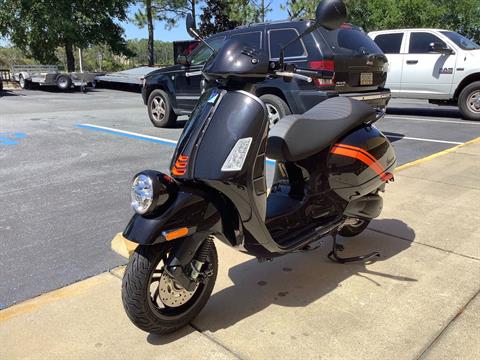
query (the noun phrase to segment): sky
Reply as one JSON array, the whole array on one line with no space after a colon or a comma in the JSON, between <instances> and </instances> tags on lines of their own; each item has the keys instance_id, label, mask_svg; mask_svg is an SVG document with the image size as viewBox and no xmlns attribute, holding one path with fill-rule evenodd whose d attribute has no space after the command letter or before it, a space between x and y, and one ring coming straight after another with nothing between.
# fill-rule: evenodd
<instances>
[{"instance_id":1,"label":"sky","mask_svg":"<svg viewBox=\"0 0 480 360\"><path fill-rule=\"evenodd\" d=\"M166 30L161 22L156 22L155 25L154 38L157 40L168 41L185 40L189 40L190 36L186 32L184 22L182 19L177 26L170 30ZM266 15L267 20L278 20L288 18L288 13L280 8L280 4L284 4L286 0L271 0L272 6L272 11ZM121 24L125 28L126 39L147 38L147 28L141 29L137 28L133 23L130 22ZM131 17L138 10L138 6L132 6L129 12ZM198 17L197 23L200 21ZM265 1L268 3L268 0Z\"/></svg>"},{"instance_id":2,"label":"sky","mask_svg":"<svg viewBox=\"0 0 480 360\"><path fill-rule=\"evenodd\" d=\"M166 30L164 26L161 22L156 22L155 25L154 38L157 40L166 41L189 40L190 36L185 31L184 21L182 19L177 26L170 30ZM121 23L125 30L126 39L138 39L147 38L147 28L140 29L130 22ZM267 14L267 20L278 20L287 18L288 16L286 12L280 8L280 4L284 4L286 0L271 0L272 6L272 11ZM138 10L138 6L131 6L129 10L129 17L133 17L133 14ZM4 39L0 38L0 46L7 46L8 42Z\"/></svg>"}]
</instances>

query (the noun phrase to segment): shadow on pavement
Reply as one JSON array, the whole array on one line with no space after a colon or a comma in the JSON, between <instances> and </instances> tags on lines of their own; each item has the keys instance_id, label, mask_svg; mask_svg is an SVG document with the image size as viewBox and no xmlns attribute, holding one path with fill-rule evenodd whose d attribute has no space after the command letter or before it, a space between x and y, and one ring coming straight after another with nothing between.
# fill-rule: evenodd
<instances>
[{"instance_id":1,"label":"shadow on pavement","mask_svg":"<svg viewBox=\"0 0 480 360\"><path fill-rule=\"evenodd\" d=\"M402 140L405 136L404 134L389 132L384 131L383 133L392 143L398 141Z\"/></svg>"},{"instance_id":2,"label":"shadow on pavement","mask_svg":"<svg viewBox=\"0 0 480 360\"><path fill-rule=\"evenodd\" d=\"M424 107L426 108L406 107L387 107L387 114L394 115L416 116L453 118L462 118L462 117L458 109L454 108L445 108L441 107L435 108L430 108Z\"/></svg>"},{"instance_id":3,"label":"shadow on pavement","mask_svg":"<svg viewBox=\"0 0 480 360\"><path fill-rule=\"evenodd\" d=\"M0 90L0 98L4 97L17 96L26 96L26 95L22 93L18 93L18 91Z\"/></svg>"},{"instance_id":4,"label":"shadow on pavement","mask_svg":"<svg viewBox=\"0 0 480 360\"><path fill-rule=\"evenodd\" d=\"M350 277L356 275L367 279L379 287L383 286L370 276L382 277L402 282L414 282L418 280L393 273L382 273L367 269L364 263L352 263L343 265L331 262L326 256L330 249L331 240L326 243L321 249L307 253L286 256L269 263L259 264L256 259L250 260L234 267L229 270L229 276L234 285L226 288L213 295L209 301L206 308L193 323L202 331L216 331L230 327L238 322L255 314L274 304L278 306L301 308L316 301L342 285L340 284ZM379 262L388 260L410 247L411 242L399 239L395 239L374 231L367 231L354 238L344 240L346 250L341 256L351 256L365 253L375 250L381 253ZM390 233L396 234L400 237L414 240L415 232L400 220L389 219L376 221L390 229Z\"/></svg>"},{"instance_id":5,"label":"shadow on pavement","mask_svg":"<svg viewBox=\"0 0 480 360\"><path fill-rule=\"evenodd\" d=\"M187 326L171 334L163 335L152 334L148 334L147 338L147 342L152 345L159 345L159 346L168 344L176 341L194 332L196 330L189 326Z\"/></svg>"}]
</instances>

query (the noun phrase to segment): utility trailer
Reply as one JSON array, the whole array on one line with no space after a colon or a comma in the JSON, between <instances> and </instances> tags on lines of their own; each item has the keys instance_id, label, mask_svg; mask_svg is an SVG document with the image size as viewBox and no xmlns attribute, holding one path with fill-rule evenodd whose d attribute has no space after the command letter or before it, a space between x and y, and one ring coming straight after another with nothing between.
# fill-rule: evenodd
<instances>
[{"instance_id":1,"label":"utility trailer","mask_svg":"<svg viewBox=\"0 0 480 360\"><path fill-rule=\"evenodd\" d=\"M19 82L21 89L27 89L33 86L31 85L50 86L56 86L62 90L66 90L75 87L95 86L95 78L100 73L86 72L76 72L68 73L59 71L58 66L54 65L12 65L11 70L11 75L13 80Z\"/></svg>"}]
</instances>

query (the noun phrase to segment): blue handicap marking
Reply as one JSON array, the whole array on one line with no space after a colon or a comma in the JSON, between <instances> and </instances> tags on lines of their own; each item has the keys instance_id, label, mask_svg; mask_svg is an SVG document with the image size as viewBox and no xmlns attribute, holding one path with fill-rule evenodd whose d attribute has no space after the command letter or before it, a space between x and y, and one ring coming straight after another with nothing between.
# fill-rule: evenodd
<instances>
[{"instance_id":1,"label":"blue handicap marking","mask_svg":"<svg viewBox=\"0 0 480 360\"><path fill-rule=\"evenodd\" d=\"M16 145L20 144L20 140L27 138L27 134L18 132L0 132L0 145Z\"/></svg>"}]
</instances>

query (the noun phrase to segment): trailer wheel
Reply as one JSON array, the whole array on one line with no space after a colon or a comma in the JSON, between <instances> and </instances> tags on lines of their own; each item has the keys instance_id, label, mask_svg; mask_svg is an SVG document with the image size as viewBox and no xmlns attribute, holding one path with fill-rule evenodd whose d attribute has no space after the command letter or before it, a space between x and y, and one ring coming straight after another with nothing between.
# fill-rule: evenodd
<instances>
[{"instance_id":1,"label":"trailer wheel","mask_svg":"<svg viewBox=\"0 0 480 360\"><path fill-rule=\"evenodd\" d=\"M62 90L65 90L70 89L70 88L72 84L71 78L65 75L59 75L56 80L57 87Z\"/></svg>"},{"instance_id":2,"label":"trailer wheel","mask_svg":"<svg viewBox=\"0 0 480 360\"><path fill-rule=\"evenodd\" d=\"M29 89L31 84L30 81L29 81L24 78L22 74L20 74L19 77L19 83L21 88L24 89Z\"/></svg>"}]
</instances>

